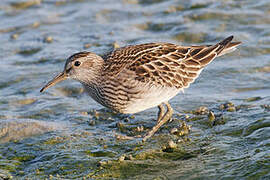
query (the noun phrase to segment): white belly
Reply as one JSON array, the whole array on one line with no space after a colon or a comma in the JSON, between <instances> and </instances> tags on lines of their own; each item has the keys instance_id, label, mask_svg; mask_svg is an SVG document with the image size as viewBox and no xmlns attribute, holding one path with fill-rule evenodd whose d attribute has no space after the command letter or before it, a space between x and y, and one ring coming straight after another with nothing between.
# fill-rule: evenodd
<instances>
[{"instance_id":1,"label":"white belly","mask_svg":"<svg viewBox=\"0 0 270 180\"><path fill-rule=\"evenodd\" d=\"M123 112L123 113L130 114L136 113L157 106L163 102L167 102L168 101L172 98L179 93L180 89L179 89L172 87L166 87L158 86L160 87L154 86L146 86L143 91L137 98L133 98L126 108Z\"/></svg>"}]
</instances>

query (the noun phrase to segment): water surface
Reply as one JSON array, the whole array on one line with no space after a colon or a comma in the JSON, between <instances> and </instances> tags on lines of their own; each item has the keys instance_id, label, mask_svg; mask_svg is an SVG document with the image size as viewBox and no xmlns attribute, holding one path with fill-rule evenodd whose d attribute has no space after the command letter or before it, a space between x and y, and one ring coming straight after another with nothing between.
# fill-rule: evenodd
<instances>
[{"instance_id":1,"label":"water surface","mask_svg":"<svg viewBox=\"0 0 270 180\"><path fill-rule=\"evenodd\" d=\"M266 0L231 0L227 1L177 0L157 0L152 1L132 0L112 1L108 0L1 0L0 5L0 123L0 177L19 179L23 178L38 179L43 178L64 179L88 178L155 179L266 179L270 178L270 92L270 2ZM214 43L234 34L236 41L244 42L237 51L217 59L204 70L194 84L170 101L175 111L172 121L165 126L149 141L143 144L138 140L116 140L116 134L127 135L142 134L154 125L157 109L152 109L127 117L111 113L87 97L79 83L71 81L64 82L42 94L38 91L46 82L63 69L66 58L77 51L91 51L102 54L118 45L136 44L150 42L169 42L179 44L209 44ZM191 127L190 132L176 135L170 133L171 129L178 128L184 122ZM195 112L202 105L215 114L215 121L207 112ZM175 143L173 147L168 145L170 140ZM136 132L143 126L144 132Z\"/></svg>"}]
</instances>

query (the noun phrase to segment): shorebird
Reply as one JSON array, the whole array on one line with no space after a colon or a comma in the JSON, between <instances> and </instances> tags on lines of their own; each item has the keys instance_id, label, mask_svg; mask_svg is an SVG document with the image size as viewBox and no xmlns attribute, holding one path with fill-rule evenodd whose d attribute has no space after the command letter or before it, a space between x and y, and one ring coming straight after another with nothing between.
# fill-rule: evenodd
<instances>
[{"instance_id":1,"label":"shorebird","mask_svg":"<svg viewBox=\"0 0 270 180\"><path fill-rule=\"evenodd\" d=\"M145 141L149 138L164 124L172 117L173 110L168 101L185 88L188 88L191 83L196 79L204 68L208 64L218 57L234 50L242 42L232 42L233 36L231 36L214 45L184 46L167 43L151 43L128 46L116 49L102 56L96 54L91 52L81 52L74 54L67 59L63 71L45 85L40 91L41 92L57 83L66 79L73 79L80 82L88 94L98 103L116 112L126 114L133 114L154 107L159 107L157 122L155 126L148 132L144 136L142 140Z\"/></svg>"}]
</instances>

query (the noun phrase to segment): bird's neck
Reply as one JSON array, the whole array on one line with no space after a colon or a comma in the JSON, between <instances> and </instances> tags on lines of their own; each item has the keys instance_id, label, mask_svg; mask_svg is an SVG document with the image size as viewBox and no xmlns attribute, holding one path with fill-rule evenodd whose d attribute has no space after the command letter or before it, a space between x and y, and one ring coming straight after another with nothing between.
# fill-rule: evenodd
<instances>
[{"instance_id":1,"label":"bird's neck","mask_svg":"<svg viewBox=\"0 0 270 180\"><path fill-rule=\"evenodd\" d=\"M97 58L91 68L83 69L80 74L79 76L81 76L76 80L78 80L83 84L89 86L96 86L100 84L103 80L103 74L104 64L105 64L103 59L100 57L101 58Z\"/></svg>"}]
</instances>

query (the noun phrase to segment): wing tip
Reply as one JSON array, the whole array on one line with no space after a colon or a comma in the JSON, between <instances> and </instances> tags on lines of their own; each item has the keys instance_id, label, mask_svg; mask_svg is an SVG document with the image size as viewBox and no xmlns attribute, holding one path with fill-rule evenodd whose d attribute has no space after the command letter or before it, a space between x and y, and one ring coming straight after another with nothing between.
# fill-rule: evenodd
<instances>
[{"instance_id":1,"label":"wing tip","mask_svg":"<svg viewBox=\"0 0 270 180\"><path fill-rule=\"evenodd\" d=\"M225 46L231 42L233 40L234 36L232 35L226 38L217 44L224 46Z\"/></svg>"}]
</instances>

